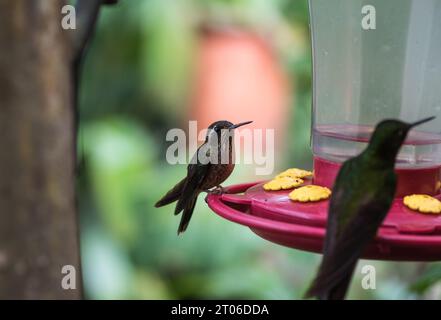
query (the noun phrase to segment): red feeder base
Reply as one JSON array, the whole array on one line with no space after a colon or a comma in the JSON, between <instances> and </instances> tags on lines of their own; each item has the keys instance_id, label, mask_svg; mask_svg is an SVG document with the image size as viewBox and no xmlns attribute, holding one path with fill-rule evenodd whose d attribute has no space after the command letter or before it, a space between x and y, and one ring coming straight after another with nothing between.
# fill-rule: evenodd
<instances>
[{"instance_id":1,"label":"red feeder base","mask_svg":"<svg viewBox=\"0 0 441 320\"><path fill-rule=\"evenodd\" d=\"M253 232L265 239L281 245L297 249L320 253L326 230L325 230L328 201L323 201L311 203L299 203L291 201L288 197L290 190L266 192L262 187L262 183L247 183L226 188L229 193L220 195L211 194L207 196L207 202L210 208L219 215L231 221L250 227ZM396 198L388 215L379 231L375 240L371 243L363 254L363 258L368 259L407 261L430 261L441 260L441 215L424 215L410 210L403 205L401 198Z\"/></svg>"}]
</instances>

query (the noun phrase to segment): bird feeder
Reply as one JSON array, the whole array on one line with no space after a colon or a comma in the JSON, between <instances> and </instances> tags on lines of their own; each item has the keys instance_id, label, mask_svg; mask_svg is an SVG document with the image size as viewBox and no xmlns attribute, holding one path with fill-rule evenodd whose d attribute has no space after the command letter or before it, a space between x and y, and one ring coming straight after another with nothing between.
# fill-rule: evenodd
<instances>
[{"instance_id":1,"label":"bird feeder","mask_svg":"<svg viewBox=\"0 0 441 320\"><path fill-rule=\"evenodd\" d=\"M341 165L345 160L358 154L365 148L376 124L387 117L410 122L435 115L437 119L411 130L397 158L396 167L398 186L393 204L376 237L364 252L363 257L370 259L413 261L441 260L441 215L420 214L403 205L403 197L412 194L427 194L440 199L441 137L441 2L436 0L371 0L368 5L363 0L310 0L310 9L313 67L313 86L312 149L314 157L314 177L309 183L331 188ZM208 206L220 216L237 223L250 227L253 232L265 239L288 247L315 252L321 252L326 229L328 200L306 203L293 202L288 197L290 190L274 191L265 191L260 183L248 183L229 187L226 195L209 194L207 198Z\"/></svg>"}]
</instances>

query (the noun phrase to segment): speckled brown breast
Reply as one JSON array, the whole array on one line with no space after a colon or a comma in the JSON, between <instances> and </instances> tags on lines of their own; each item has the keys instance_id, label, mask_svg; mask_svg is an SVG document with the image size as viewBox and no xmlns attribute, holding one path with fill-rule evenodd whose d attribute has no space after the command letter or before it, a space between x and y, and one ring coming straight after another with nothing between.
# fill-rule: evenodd
<instances>
[{"instance_id":1,"label":"speckled brown breast","mask_svg":"<svg viewBox=\"0 0 441 320\"><path fill-rule=\"evenodd\" d=\"M209 168L209 172L203 182L202 187L203 190L211 189L212 188L219 185L227 179L230 175L234 169L234 163L229 163L231 164L222 164L212 165L210 169Z\"/></svg>"},{"instance_id":2,"label":"speckled brown breast","mask_svg":"<svg viewBox=\"0 0 441 320\"><path fill-rule=\"evenodd\" d=\"M220 153L218 160L219 164L212 164L209 169L209 171L202 184L202 189L205 190L210 189L219 185L225 181L231 174L234 169L235 165L232 158L232 152L234 147L233 145L233 141L230 137L228 155L229 157L228 164L222 164L221 162Z\"/></svg>"}]
</instances>

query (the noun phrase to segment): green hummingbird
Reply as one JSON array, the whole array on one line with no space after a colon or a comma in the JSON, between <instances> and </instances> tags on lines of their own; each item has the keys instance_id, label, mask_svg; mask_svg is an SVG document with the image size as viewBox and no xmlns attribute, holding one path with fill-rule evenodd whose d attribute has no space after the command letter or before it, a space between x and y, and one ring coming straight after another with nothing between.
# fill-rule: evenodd
<instances>
[{"instance_id":1,"label":"green hummingbird","mask_svg":"<svg viewBox=\"0 0 441 320\"><path fill-rule=\"evenodd\" d=\"M234 169L235 164L233 159L234 141L234 129L252 122L250 121L234 124L228 121L223 120L212 123L208 128L205 141L198 149L187 168L187 176L177 184L160 199L154 206L159 207L178 201L175 208L175 216L183 211L178 231L179 234L185 231L189 223L199 194L204 191L209 192L222 192L223 188L219 185L228 178ZM209 189L215 188L214 191Z\"/></svg>"},{"instance_id":2,"label":"green hummingbird","mask_svg":"<svg viewBox=\"0 0 441 320\"><path fill-rule=\"evenodd\" d=\"M305 296L328 300L335 300L344 299L358 260L369 242L374 238L389 210L395 195L397 180L394 168L397 155L410 129L431 120L436 117L431 117L410 124L397 120L384 120L377 125L365 150L359 155L344 162L335 181L328 211L327 229L323 249L323 257L317 275Z\"/></svg>"}]
</instances>

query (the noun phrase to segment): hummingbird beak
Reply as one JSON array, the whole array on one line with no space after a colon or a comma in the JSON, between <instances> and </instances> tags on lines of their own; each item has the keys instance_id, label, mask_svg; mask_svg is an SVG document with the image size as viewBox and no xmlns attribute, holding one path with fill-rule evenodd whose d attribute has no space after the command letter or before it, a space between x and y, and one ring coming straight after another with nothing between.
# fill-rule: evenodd
<instances>
[{"instance_id":1,"label":"hummingbird beak","mask_svg":"<svg viewBox=\"0 0 441 320\"><path fill-rule=\"evenodd\" d=\"M436 118L435 116L431 116L431 117L426 118L415 122L410 124L410 127L414 127L427 122L432 120Z\"/></svg>"},{"instance_id":2,"label":"hummingbird beak","mask_svg":"<svg viewBox=\"0 0 441 320\"><path fill-rule=\"evenodd\" d=\"M245 121L247 122L243 122L241 123L235 124L229 127L231 128L228 129L235 129L241 126L252 123L254 121Z\"/></svg>"}]
</instances>

